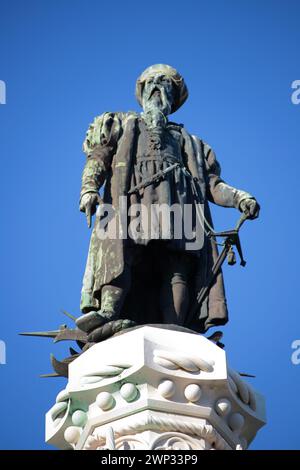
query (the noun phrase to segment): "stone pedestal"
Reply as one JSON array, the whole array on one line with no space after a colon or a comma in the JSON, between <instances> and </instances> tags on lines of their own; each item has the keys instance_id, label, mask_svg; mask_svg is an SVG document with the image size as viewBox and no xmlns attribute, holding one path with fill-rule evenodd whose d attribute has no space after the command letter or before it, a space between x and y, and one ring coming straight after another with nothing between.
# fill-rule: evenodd
<instances>
[{"instance_id":1,"label":"stone pedestal","mask_svg":"<svg viewBox=\"0 0 300 470\"><path fill-rule=\"evenodd\" d=\"M69 379L66 389L59 393L55 404L46 415L46 441L60 449L90 450L111 449L208 449L215 450L246 449L258 431L265 423L265 399L242 379L238 373L230 369L227 363L225 351L203 336L186 332L176 331L148 326L143 326L95 345L69 365Z\"/></svg>"}]
</instances>

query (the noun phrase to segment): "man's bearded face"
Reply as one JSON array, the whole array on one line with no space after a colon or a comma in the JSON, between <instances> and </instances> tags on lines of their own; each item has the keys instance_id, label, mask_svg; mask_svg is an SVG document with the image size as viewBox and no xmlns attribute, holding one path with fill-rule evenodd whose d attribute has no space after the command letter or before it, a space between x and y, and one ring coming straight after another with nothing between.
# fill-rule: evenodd
<instances>
[{"instance_id":1,"label":"man's bearded face","mask_svg":"<svg viewBox=\"0 0 300 470\"><path fill-rule=\"evenodd\" d=\"M162 113L166 115L170 114L173 102L173 83L171 79L165 75L161 74L156 75L148 78L145 82L143 92L143 108L145 112L152 111L158 108Z\"/></svg>"}]
</instances>

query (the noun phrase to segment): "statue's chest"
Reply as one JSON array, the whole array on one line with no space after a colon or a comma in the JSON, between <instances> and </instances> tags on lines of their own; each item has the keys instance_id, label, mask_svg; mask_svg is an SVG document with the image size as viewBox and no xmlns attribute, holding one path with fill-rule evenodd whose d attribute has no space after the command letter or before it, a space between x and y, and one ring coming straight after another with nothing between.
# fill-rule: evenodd
<instances>
[{"instance_id":1,"label":"statue's chest","mask_svg":"<svg viewBox=\"0 0 300 470\"><path fill-rule=\"evenodd\" d=\"M171 156L181 161L182 148L183 146L183 139L180 130L177 126L169 125L164 128L151 129L147 127L145 123L141 122L139 124L139 130L137 138L136 155L136 159L138 160L142 158L154 158L161 159Z\"/></svg>"}]
</instances>

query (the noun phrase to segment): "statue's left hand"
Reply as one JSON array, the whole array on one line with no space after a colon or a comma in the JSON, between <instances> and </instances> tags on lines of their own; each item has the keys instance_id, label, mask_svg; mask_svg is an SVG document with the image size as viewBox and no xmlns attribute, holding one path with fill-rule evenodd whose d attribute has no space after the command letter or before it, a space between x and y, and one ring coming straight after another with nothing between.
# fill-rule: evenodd
<instances>
[{"instance_id":1,"label":"statue's left hand","mask_svg":"<svg viewBox=\"0 0 300 470\"><path fill-rule=\"evenodd\" d=\"M257 201L253 198L248 198L243 200L240 204L240 209L249 219L253 219L258 218L260 209L260 206Z\"/></svg>"}]
</instances>

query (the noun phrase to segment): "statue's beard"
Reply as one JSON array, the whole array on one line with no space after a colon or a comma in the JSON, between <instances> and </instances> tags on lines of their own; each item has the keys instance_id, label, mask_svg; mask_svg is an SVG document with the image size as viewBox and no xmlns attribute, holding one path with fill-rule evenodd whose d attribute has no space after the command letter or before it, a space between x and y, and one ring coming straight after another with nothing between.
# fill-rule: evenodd
<instances>
[{"instance_id":1,"label":"statue's beard","mask_svg":"<svg viewBox=\"0 0 300 470\"><path fill-rule=\"evenodd\" d=\"M143 108L145 113L152 113L159 112L166 116L171 113L172 103L172 97L167 93L165 88L157 85L153 87L151 91L144 92L143 99Z\"/></svg>"}]
</instances>

